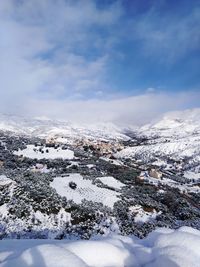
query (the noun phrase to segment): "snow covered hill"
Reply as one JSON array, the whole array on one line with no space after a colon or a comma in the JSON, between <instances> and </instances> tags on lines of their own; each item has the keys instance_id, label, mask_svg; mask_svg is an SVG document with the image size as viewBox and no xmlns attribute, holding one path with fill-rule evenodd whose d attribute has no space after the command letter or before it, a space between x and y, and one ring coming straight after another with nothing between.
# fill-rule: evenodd
<instances>
[{"instance_id":1,"label":"snow covered hill","mask_svg":"<svg viewBox=\"0 0 200 267\"><path fill-rule=\"evenodd\" d=\"M130 139L124 134L123 134L122 130L115 125L111 123L98 123L94 125L78 125L64 121L59 121L41 118L34 119L22 117L11 115L4 115L0 114L0 130L9 132L20 135L27 135L34 136L42 138L52 137L61 138L64 140L68 139L68 140L72 139L85 138L101 140L125 140Z\"/></svg>"},{"instance_id":2,"label":"snow covered hill","mask_svg":"<svg viewBox=\"0 0 200 267\"><path fill-rule=\"evenodd\" d=\"M153 163L156 165L166 167L170 167L169 161L175 161L176 163L179 161L184 161L184 166L187 168L196 168L199 172L200 158L200 109L195 109L189 110L167 113L159 120L153 123L144 126L136 130L135 130L133 138L142 140L135 145L130 147L127 147L123 150L118 153L117 157L121 158L128 157L136 158L148 163ZM180 169L182 167L180 163L179 165Z\"/></svg>"},{"instance_id":3,"label":"snow covered hill","mask_svg":"<svg viewBox=\"0 0 200 267\"><path fill-rule=\"evenodd\" d=\"M2 240L0 246L0 267L56 267L87 267L91 266L96 267L139 267L143 266L150 267L199 267L200 257L200 232L188 227L183 227L178 230L158 229L150 234L146 239L141 240L134 237L125 237L117 235L100 238L96 237L89 241L70 241L64 240L60 241L50 240Z\"/></svg>"},{"instance_id":4,"label":"snow covered hill","mask_svg":"<svg viewBox=\"0 0 200 267\"><path fill-rule=\"evenodd\" d=\"M190 110L181 111L165 113L161 119L157 121L144 126L140 128L139 132L142 134L142 133L146 136L174 137L188 137L186 136L196 134L200 132L200 109L194 109Z\"/></svg>"}]
</instances>

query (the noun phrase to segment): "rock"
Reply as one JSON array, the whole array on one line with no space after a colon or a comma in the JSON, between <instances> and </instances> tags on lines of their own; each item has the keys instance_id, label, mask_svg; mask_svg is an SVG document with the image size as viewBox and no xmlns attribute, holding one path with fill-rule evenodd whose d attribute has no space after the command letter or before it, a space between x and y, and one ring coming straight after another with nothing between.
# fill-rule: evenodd
<instances>
[{"instance_id":1,"label":"rock","mask_svg":"<svg viewBox=\"0 0 200 267\"><path fill-rule=\"evenodd\" d=\"M162 177L162 173L159 171L155 169L151 169L149 172L149 176L150 176L157 179L161 179Z\"/></svg>"}]
</instances>

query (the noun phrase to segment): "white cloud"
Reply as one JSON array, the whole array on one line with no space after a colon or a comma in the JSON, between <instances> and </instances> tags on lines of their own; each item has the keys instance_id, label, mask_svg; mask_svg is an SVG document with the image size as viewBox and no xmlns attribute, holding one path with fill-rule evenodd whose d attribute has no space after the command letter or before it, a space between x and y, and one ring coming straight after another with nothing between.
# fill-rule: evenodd
<instances>
[{"instance_id":1,"label":"white cloud","mask_svg":"<svg viewBox=\"0 0 200 267\"><path fill-rule=\"evenodd\" d=\"M0 22L1 26L0 31L0 56L1 58L0 65L1 87L0 92L0 105L6 109L9 109L11 105L22 105L31 98L56 99L60 98L82 96L82 92L92 94L101 90L106 90L107 86L104 79L108 57L106 47L107 45L105 39L93 33L92 27L96 26L109 28L118 20L121 14L120 6L116 4L111 5L106 9L98 9L92 0L81 1L49 0L22 1L8 0L2 0L0 3ZM86 52L95 47L95 43L101 46L102 53L94 57L89 59Z\"/></svg>"},{"instance_id":2,"label":"white cloud","mask_svg":"<svg viewBox=\"0 0 200 267\"><path fill-rule=\"evenodd\" d=\"M17 111L23 114L29 114L32 116L41 116L41 115L52 118L61 119L74 122L88 123L105 122L113 122L120 126L139 125L143 124L155 119L163 113L173 110L180 110L193 107L198 104L198 99L200 99L200 92L165 93L151 92L143 95L107 100L107 101L95 99L74 101L65 100L61 101L55 100L42 100L34 99L30 100Z\"/></svg>"},{"instance_id":3,"label":"white cloud","mask_svg":"<svg viewBox=\"0 0 200 267\"><path fill-rule=\"evenodd\" d=\"M177 12L175 16L173 12L163 14L160 13L156 3L148 12L143 15L138 17L137 19L133 19L131 25L132 38L142 41L141 45L142 45L145 53L149 56L156 56L157 60L163 61L169 63L174 63L178 59L185 56L188 53L199 49L200 37L200 9L199 5L194 3L193 8L183 15L181 12L179 13ZM180 7L180 12L182 10ZM159 7L159 1L158 4Z\"/></svg>"}]
</instances>

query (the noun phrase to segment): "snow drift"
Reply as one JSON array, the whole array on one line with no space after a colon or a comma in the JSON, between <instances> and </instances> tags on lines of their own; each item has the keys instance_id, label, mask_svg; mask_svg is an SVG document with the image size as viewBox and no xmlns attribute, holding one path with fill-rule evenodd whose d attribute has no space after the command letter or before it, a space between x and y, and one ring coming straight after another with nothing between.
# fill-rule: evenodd
<instances>
[{"instance_id":1,"label":"snow drift","mask_svg":"<svg viewBox=\"0 0 200 267\"><path fill-rule=\"evenodd\" d=\"M138 267L142 266L149 267L199 267L200 259L200 231L187 227L183 227L178 230L163 229L158 229L150 234L146 239L141 240L134 237L125 237L117 235L103 238L94 238L89 241L70 241L64 240L60 241L52 240L2 240L0 246L0 267L50 267L86 267L90 266L95 267Z\"/></svg>"}]
</instances>

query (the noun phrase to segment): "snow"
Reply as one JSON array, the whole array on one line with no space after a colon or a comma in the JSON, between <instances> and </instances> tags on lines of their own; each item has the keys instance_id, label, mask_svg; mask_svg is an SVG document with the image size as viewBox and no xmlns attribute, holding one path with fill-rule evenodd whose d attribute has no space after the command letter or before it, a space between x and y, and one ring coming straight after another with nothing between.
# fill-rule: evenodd
<instances>
[{"instance_id":1,"label":"snow","mask_svg":"<svg viewBox=\"0 0 200 267\"><path fill-rule=\"evenodd\" d=\"M90 169L94 168L96 166L93 164L87 164L86 166Z\"/></svg>"},{"instance_id":2,"label":"snow","mask_svg":"<svg viewBox=\"0 0 200 267\"><path fill-rule=\"evenodd\" d=\"M6 176L7 175L2 174L1 176L0 174L0 189L1 189L5 187L9 187L9 196L11 197L13 194L14 189L16 185L16 182ZM1 209L2 205L0 208L0 217L2 213L1 214Z\"/></svg>"},{"instance_id":3,"label":"snow","mask_svg":"<svg viewBox=\"0 0 200 267\"><path fill-rule=\"evenodd\" d=\"M111 123L84 124L79 124L79 125L71 123L65 121L51 120L47 118L46 119L39 117L34 119L32 118L28 118L12 115L8 115L0 114L0 129L4 131L9 131L13 133L21 135L21 134L26 135L39 137L44 138L53 138L58 139L59 142L69 144L73 142L78 139L85 138L87 139L102 140L106 141L111 140L129 140L129 138L123 133L122 129Z\"/></svg>"},{"instance_id":4,"label":"snow","mask_svg":"<svg viewBox=\"0 0 200 267\"><path fill-rule=\"evenodd\" d=\"M119 158L133 157L137 157L148 160L153 160L156 158L154 157L159 157L165 155L170 156L176 159L181 159L185 157L190 157L194 156L198 154L199 156L200 148L200 136L196 137L189 136L191 137L187 137L180 139L171 139L170 142L163 142L163 140L159 139L156 140L156 143L152 144L142 145L131 147L126 148L116 154L115 156Z\"/></svg>"},{"instance_id":5,"label":"snow","mask_svg":"<svg viewBox=\"0 0 200 267\"><path fill-rule=\"evenodd\" d=\"M76 242L76 244L72 243L68 245L67 244L67 249L74 253L74 254L79 256L85 262L90 266L99 266L97 267L106 266L123 266L124 263L129 256L130 255L129 251L127 251L119 242L119 245L114 245L108 241L109 242L105 241L98 242L100 241L82 241Z\"/></svg>"},{"instance_id":6,"label":"snow","mask_svg":"<svg viewBox=\"0 0 200 267\"><path fill-rule=\"evenodd\" d=\"M161 214L161 212L157 212L154 208L152 211L146 211L141 207L143 206L137 205L129 207L130 212L131 214L135 214L135 215L134 219L135 223L145 223L150 221L156 219L157 216Z\"/></svg>"},{"instance_id":7,"label":"snow","mask_svg":"<svg viewBox=\"0 0 200 267\"><path fill-rule=\"evenodd\" d=\"M9 210L9 205L6 203L0 206L0 219L7 218L7 220L1 220L1 229L6 229L6 233L9 238L17 238L19 235L25 238L29 237L30 238L35 238L35 234L37 233L41 236L46 238L55 239L66 228L66 224L71 222L71 214L65 211L62 207L57 214L45 214L38 210L34 211L32 207L30 207L30 215L26 219L22 218L10 217ZM31 228L32 232L27 231Z\"/></svg>"},{"instance_id":8,"label":"snow","mask_svg":"<svg viewBox=\"0 0 200 267\"><path fill-rule=\"evenodd\" d=\"M50 185L55 189L59 195L64 196L69 200L73 200L76 204L81 204L82 200L87 199L85 200L96 202L102 203L102 204L111 208L113 208L114 203L118 201L120 199L118 198L120 194L112 190L107 189L105 188L101 188L92 183L92 180L86 179L85 179L79 174L70 174L69 176L61 177L56 177ZM76 183L77 187L78 188L74 189L70 188L69 183L72 182Z\"/></svg>"},{"instance_id":9,"label":"snow","mask_svg":"<svg viewBox=\"0 0 200 267\"><path fill-rule=\"evenodd\" d=\"M56 216L57 218L58 226L60 226L61 228L62 224L64 224L70 221L71 217L70 213L66 212L62 207ZM42 213L42 212L38 210L34 213L34 217L36 221L38 221L44 225L48 225L50 220L50 217L46 214Z\"/></svg>"},{"instance_id":10,"label":"snow","mask_svg":"<svg viewBox=\"0 0 200 267\"><path fill-rule=\"evenodd\" d=\"M8 123L2 122L0 124L0 129L4 131L8 131L13 132L15 131L15 128L13 126L6 124Z\"/></svg>"},{"instance_id":11,"label":"snow","mask_svg":"<svg viewBox=\"0 0 200 267\"><path fill-rule=\"evenodd\" d=\"M188 171L184 173L184 177L188 179L200 180L200 173L190 172L192 171Z\"/></svg>"},{"instance_id":12,"label":"snow","mask_svg":"<svg viewBox=\"0 0 200 267\"><path fill-rule=\"evenodd\" d=\"M172 137L184 137L193 134L198 133L200 130L200 108L196 109L190 109L182 111L165 113L162 118L161 118L157 121L144 126L140 128L140 132L145 134L149 136L153 135L157 135L165 137L171 136Z\"/></svg>"},{"instance_id":13,"label":"snow","mask_svg":"<svg viewBox=\"0 0 200 267\"><path fill-rule=\"evenodd\" d=\"M32 172L45 173L49 173L50 171L47 167L47 165L45 165L37 163L36 165L31 167L30 169Z\"/></svg>"},{"instance_id":14,"label":"snow","mask_svg":"<svg viewBox=\"0 0 200 267\"><path fill-rule=\"evenodd\" d=\"M148 181L156 186L159 186L157 185L161 184L165 186L170 186L172 188L176 188L180 190L180 192L188 192L199 193L200 191L200 189L198 185L188 184L181 184L173 180L163 177L162 179L158 179L150 176L146 176L145 179L145 181Z\"/></svg>"},{"instance_id":15,"label":"snow","mask_svg":"<svg viewBox=\"0 0 200 267\"><path fill-rule=\"evenodd\" d=\"M2 218L6 218L8 215L9 214L7 204L4 203L4 204L0 206L0 215Z\"/></svg>"},{"instance_id":16,"label":"snow","mask_svg":"<svg viewBox=\"0 0 200 267\"><path fill-rule=\"evenodd\" d=\"M106 177L97 177L97 179L98 179L104 184L110 187L117 189L121 189L121 187L125 186L125 185L113 177L112 176L108 176Z\"/></svg>"},{"instance_id":17,"label":"snow","mask_svg":"<svg viewBox=\"0 0 200 267\"><path fill-rule=\"evenodd\" d=\"M9 178L8 178L4 175L0 175L0 186L5 186L11 184L13 181Z\"/></svg>"},{"instance_id":18,"label":"snow","mask_svg":"<svg viewBox=\"0 0 200 267\"><path fill-rule=\"evenodd\" d=\"M21 156L33 159L54 159L58 158L67 159L73 159L74 157L74 153L72 150L66 149L68 150L63 150L61 147L57 148L49 147L51 148L36 147L33 145L28 145L26 149L17 151L14 152L15 155ZM42 149L43 153L38 150L41 149Z\"/></svg>"},{"instance_id":19,"label":"snow","mask_svg":"<svg viewBox=\"0 0 200 267\"><path fill-rule=\"evenodd\" d=\"M87 267L87 265L78 257L69 251L59 246L52 244L44 244L40 245L36 245L32 247L28 248L27 248L18 255L20 256L12 258L8 256L8 260L6 260L0 264L1 267L26 267L30 266L35 267L64 267L68 266ZM22 247L27 246L33 242L23 242L18 241L20 242L15 242L15 245L19 245L18 251L19 249L19 252L21 248L20 245L22 245Z\"/></svg>"},{"instance_id":20,"label":"snow","mask_svg":"<svg viewBox=\"0 0 200 267\"><path fill-rule=\"evenodd\" d=\"M103 160L117 166L122 166L123 164L120 160L105 158L107 157L100 157L99 159Z\"/></svg>"},{"instance_id":21,"label":"snow","mask_svg":"<svg viewBox=\"0 0 200 267\"><path fill-rule=\"evenodd\" d=\"M156 230L149 234L147 238L141 240L133 236L126 237L118 235L111 235L107 237L96 237L88 241L50 240L2 240L0 244L0 267L67 267L116 267L179 267L199 267L200 257L200 231L187 227L183 227L177 230L173 230L162 228Z\"/></svg>"},{"instance_id":22,"label":"snow","mask_svg":"<svg viewBox=\"0 0 200 267\"><path fill-rule=\"evenodd\" d=\"M137 137L143 137L148 140L132 147L128 147L119 152L114 156L120 159L125 158L134 158L142 160L144 162L150 162L158 166L161 166L167 169L171 166L167 164L169 158L176 161L180 160L181 161L186 158L188 159L189 166L196 166L200 164L200 109L193 109L180 112L166 113L161 119L157 121L141 127L137 129L135 129L134 134ZM178 169L182 168L182 162L181 164L173 166Z\"/></svg>"}]
</instances>

